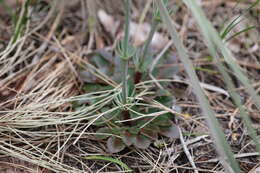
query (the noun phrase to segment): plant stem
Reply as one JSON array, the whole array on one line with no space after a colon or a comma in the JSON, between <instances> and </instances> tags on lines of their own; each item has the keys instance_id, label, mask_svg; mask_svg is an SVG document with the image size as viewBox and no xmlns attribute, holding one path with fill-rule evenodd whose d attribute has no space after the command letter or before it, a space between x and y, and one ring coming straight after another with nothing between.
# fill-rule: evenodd
<instances>
[{"instance_id":1,"label":"plant stem","mask_svg":"<svg viewBox=\"0 0 260 173\"><path fill-rule=\"evenodd\" d=\"M130 11L130 0L124 0L124 4L125 12L126 13L125 16L125 20L124 35L124 43L123 41L125 56L126 56L128 48L129 40L129 27L130 19L129 21Z\"/></svg>"},{"instance_id":2,"label":"plant stem","mask_svg":"<svg viewBox=\"0 0 260 173\"><path fill-rule=\"evenodd\" d=\"M21 35L21 33L23 29L26 24L27 20L28 11L30 3L31 0L28 0L24 1L24 2L22 6L22 9L18 20L15 26L15 30L14 35L12 38L11 42L14 43L18 40Z\"/></svg>"},{"instance_id":3,"label":"plant stem","mask_svg":"<svg viewBox=\"0 0 260 173\"><path fill-rule=\"evenodd\" d=\"M122 77L123 83L122 89L123 97L123 104L126 104L127 100L126 102L127 98L127 82L128 68L128 60L123 60L123 73Z\"/></svg>"},{"instance_id":4,"label":"plant stem","mask_svg":"<svg viewBox=\"0 0 260 173\"><path fill-rule=\"evenodd\" d=\"M128 52L129 42L129 27L130 19L129 21L130 11L130 0L124 0L124 5L126 14L125 15L125 22L124 33L123 52L124 50L123 56L126 57ZM123 77L122 75L123 86L122 90L123 96L123 104L126 104L127 100L127 84L128 66L128 60L123 59Z\"/></svg>"}]
</instances>

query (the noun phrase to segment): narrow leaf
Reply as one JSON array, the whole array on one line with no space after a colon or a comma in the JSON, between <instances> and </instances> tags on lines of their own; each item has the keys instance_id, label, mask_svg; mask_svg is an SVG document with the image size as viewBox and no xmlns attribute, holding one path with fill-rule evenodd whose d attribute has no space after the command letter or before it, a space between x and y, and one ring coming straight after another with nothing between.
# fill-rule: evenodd
<instances>
[{"instance_id":1,"label":"narrow leaf","mask_svg":"<svg viewBox=\"0 0 260 173\"><path fill-rule=\"evenodd\" d=\"M164 21L171 36L174 41L175 46L180 56L185 69L189 76L191 81L191 84L199 102L204 115L206 116L208 124L209 124L210 128L209 128L217 147L218 151L223 159L224 167L225 165L226 171L232 172L230 171L240 172L240 169L238 164L234 158L233 154L226 140L223 132L220 128L220 126L215 116L215 112L211 109L209 102L206 97L201 87L200 86L199 81L191 61L188 56L187 51L183 45L179 37L176 29L173 23L171 18L167 12L167 10L163 4L162 0L160 0L156 1ZM195 1L193 1L183 0L188 4L189 4ZM232 163L230 164L232 168L231 169L228 163L228 162ZM225 159L223 158L227 158L227 160Z\"/></svg>"},{"instance_id":2,"label":"narrow leaf","mask_svg":"<svg viewBox=\"0 0 260 173\"><path fill-rule=\"evenodd\" d=\"M113 158L104 156L89 156L85 157L85 159L92 160L100 160L107 161L117 164L122 167L122 168L128 172L132 172L132 170L124 163L118 159Z\"/></svg>"},{"instance_id":3,"label":"narrow leaf","mask_svg":"<svg viewBox=\"0 0 260 173\"><path fill-rule=\"evenodd\" d=\"M212 26L208 20L200 7L193 1L185 0L185 2L191 9L194 15L194 16L198 23L207 42L208 47L211 54L225 82L232 99L235 104L239 109L241 116L246 127L247 127L248 133L253 140L256 145L256 150L260 152L260 144L259 139L255 130L252 125L251 119L250 119L248 114L245 109L240 97L238 93L235 92L235 88L236 88L232 82L231 78L226 71L225 67L220 61L220 57L217 51L216 46L220 50L226 62L233 70L237 77L246 87L245 87L248 92L255 101L256 105L260 110L260 100L259 95L254 89L250 83L248 79L242 72L239 65L237 64L233 55L218 36L216 30ZM257 0L252 6L247 9L254 8L254 5L259 4L260 0Z\"/></svg>"}]
</instances>

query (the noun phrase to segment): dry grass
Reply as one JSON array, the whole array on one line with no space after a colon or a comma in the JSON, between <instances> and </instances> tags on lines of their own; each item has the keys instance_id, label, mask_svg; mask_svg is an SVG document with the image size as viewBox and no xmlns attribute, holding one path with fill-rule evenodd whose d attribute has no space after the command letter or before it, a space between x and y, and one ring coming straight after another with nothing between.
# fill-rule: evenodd
<instances>
[{"instance_id":1,"label":"dry grass","mask_svg":"<svg viewBox=\"0 0 260 173\"><path fill-rule=\"evenodd\" d=\"M108 36L100 24L96 22L95 33L88 26L88 4L81 0L69 5L55 1L50 8L42 12L32 11L33 20L27 23L20 38L13 44L9 44L12 36L11 18L0 14L0 43L0 105L0 172L56 172L72 173L87 172L125 172L118 164L97 160L86 160L85 156L100 155L119 159L136 172L192 172L196 169L200 172L220 172L224 170L220 163L204 119L201 114L193 93L188 88L185 94L177 97L177 105L183 108L183 114L188 114L192 117L178 119L179 126L184 136L179 140L170 141L166 139L162 140L159 146L155 144L143 151L132 148L125 150L119 154L107 154L105 141L97 140L93 135L94 129L90 126L87 115L101 104L88 109L75 111L72 105L72 101L90 99L94 96L82 92L83 83L78 72L83 66L94 75L116 88L118 84L102 73L88 62L91 53L100 45L100 41L109 49L114 45L114 38ZM259 165L259 156L241 121L237 109L230 100L218 92L205 90L224 130L227 138L243 171L252 173ZM246 34L242 34L229 42L229 46L236 56L238 62L246 72L258 92L260 87L260 77L259 73L260 65L259 30L254 30ZM211 62L207 61L208 54L193 18L183 5L178 8L178 13L173 18L184 42L189 51L189 55L194 58L194 64L200 68L215 70ZM240 3L233 11L229 9L234 6L234 1L217 1L213 3L205 0L202 4L213 24L220 26L225 21L231 18L251 2ZM243 98L244 104L247 108L253 121L253 126L259 131L260 112L237 81L236 89ZM209 71L196 70L201 82L221 88L225 88L220 75ZM180 66L179 78L181 82L188 83L182 66L179 62L168 66ZM241 24L254 23L259 28L259 17L249 14L250 18ZM133 11L139 14L144 4L134 0ZM120 10L116 9L113 14L115 18L122 19ZM115 8L107 3L103 8L109 11ZM171 82L177 89L181 83ZM96 8L102 7L102 3L98 2ZM174 47L169 50L175 52Z\"/></svg>"}]
</instances>

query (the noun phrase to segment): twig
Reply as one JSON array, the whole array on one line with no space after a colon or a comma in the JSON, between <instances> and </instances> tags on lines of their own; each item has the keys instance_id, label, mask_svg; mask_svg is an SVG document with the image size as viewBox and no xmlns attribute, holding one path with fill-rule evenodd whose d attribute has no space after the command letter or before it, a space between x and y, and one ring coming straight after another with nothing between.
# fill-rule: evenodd
<instances>
[{"instance_id":1,"label":"twig","mask_svg":"<svg viewBox=\"0 0 260 173\"><path fill-rule=\"evenodd\" d=\"M234 155L235 159L240 158L248 157L253 156L260 156L260 153L258 152L254 152L252 153L248 153L236 154ZM206 161L198 162L201 163L216 162L221 161L217 158L213 159L211 159Z\"/></svg>"},{"instance_id":2,"label":"twig","mask_svg":"<svg viewBox=\"0 0 260 173\"><path fill-rule=\"evenodd\" d=\"M195 173L198 173L197 167L196 166L190 153L188 150L187 146L185 142L180 128L178 127L180 135L180 140L183 147L183 149L191 165L194 170Z\"/></svg>"}]
</instances>

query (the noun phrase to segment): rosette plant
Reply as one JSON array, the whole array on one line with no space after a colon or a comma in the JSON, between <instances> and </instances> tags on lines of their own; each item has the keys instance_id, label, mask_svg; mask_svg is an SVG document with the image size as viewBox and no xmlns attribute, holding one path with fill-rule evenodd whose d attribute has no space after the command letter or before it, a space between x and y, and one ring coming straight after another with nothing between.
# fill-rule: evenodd
<instances>
[{"instance_id":1,"label":"rosette plant","mask_svg":"<svg viewBox=\"0 0 260 173\"><path fill-rule=\"evenodd\" d=\"M102 80L98 84L96 79L94 83L88 82L85 85L84 90L92 96L88 99L77 103L77 108L82 110L87 109L87 113L90 124L96 129L95 136L100 140L106 140L107 146L107 150L111 153L121 152L124 148L133 146L144 150L161 137L178 138L179 134L179 129L175 122L175 114L179 113L171 109L174 104L175 97L170 93L170 83L166 80L162 80L159 86L149 78L149 73L156 77L157 76L163 77L169 73L169 69L171 74L177 71L176 69L162 68L162 69L151 67L151 62L155 57L149 50L152 38L161 20L160 14L157 8L154 8L154 12L152 24L152 28L146 41L142 47L133 47L130 43L129 34L130 12L130 0L124 0L125 22L123 40L118 42L115 51L117 56L113 56L111 53L104 51L98 51L93 54L93 58L90 61L94 66L115 81L122 84L111 86ZM170 62L172 57L165 53L163 58L157 63L162 65ZM163 2L167 5L167 0Z\"/></svg>"}]
</instances>

